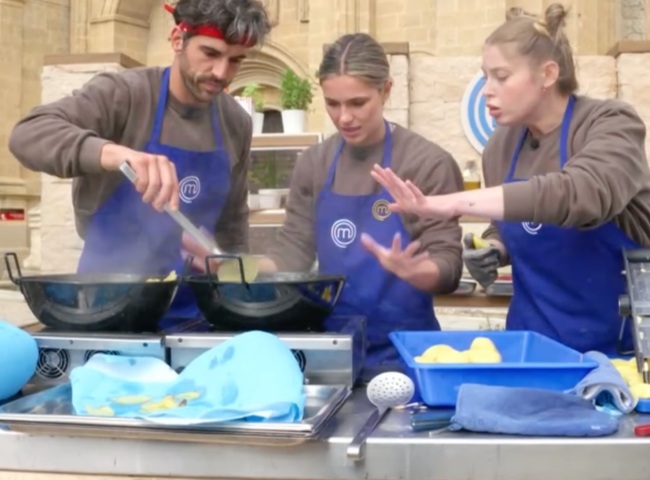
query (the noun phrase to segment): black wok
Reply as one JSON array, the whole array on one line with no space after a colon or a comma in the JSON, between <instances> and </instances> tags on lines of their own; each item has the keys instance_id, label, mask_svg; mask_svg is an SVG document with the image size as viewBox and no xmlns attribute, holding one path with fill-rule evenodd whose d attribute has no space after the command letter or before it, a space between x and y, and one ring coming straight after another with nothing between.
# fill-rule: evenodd
<instances>
[{"instance_id":1,"label":"black wok","mask_svg":"<svg viewBox=\"0 0 650 480\"><path fill-rule=\"evenodd\" d=\"M148 276L125 274L71 274L23 276L15 253L7 253L4 258L7 271L12 282L17 285L31 311L41 323L60 330L77 331L114 331L138 333L158 331L157 323L170 307L180 281L161 281L165 276Z\"/></svg>"},{"instance_id":2,"label":"black wok","mask_svg":"<svg viewBox=\"0 0 650 480\"><path fill-rule=\"evenodd\" d=\"M193 292L198 306L205 318L219 331L243 331L255 329L278 332L324 331L324 320L329 316L337 302L345 283L345 275L326 275L314 273L285 273L259 274L253 282L223 282L219 280L218 275L210 272L207 264L208 274L187 276L185 280L190 286Z\"/></svg>"}]
</instances>

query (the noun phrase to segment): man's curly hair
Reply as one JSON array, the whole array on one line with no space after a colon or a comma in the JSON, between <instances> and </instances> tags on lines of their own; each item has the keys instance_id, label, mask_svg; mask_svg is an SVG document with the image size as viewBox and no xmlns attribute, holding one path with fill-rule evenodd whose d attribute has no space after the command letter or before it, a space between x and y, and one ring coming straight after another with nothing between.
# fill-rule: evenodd
<instances>
[{"instance_id":1,"label":"man's curly hair","mask_svg":"<svg viewBox=\"0 0 650 480\"><path fill-rule=\"evenodd\" d=\"M230 44L241 44L247 42L255 45L263 43L271 28L271 23L264 5L258 0L177 0L173 14L174 20L177 25L182 22L191 27L206 25L216 26L224 35L226 42Z\"/></svg>"}]
</instances>

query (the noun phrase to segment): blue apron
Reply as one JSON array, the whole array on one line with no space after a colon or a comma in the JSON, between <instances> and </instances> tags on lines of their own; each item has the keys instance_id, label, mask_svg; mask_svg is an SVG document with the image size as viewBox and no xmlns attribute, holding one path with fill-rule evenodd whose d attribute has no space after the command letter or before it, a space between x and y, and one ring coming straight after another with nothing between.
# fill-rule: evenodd
<instances>
[{"instance_id":1,"label":"blue apron","mask_svg":"<svg viewBox=\"0 0 650 480\"><path fill-rule=\"evenodd\" d=\"M506 323L507 330L531 330L543 334L579 351L597 350L610 355L617 353L617 344L622 322L618 312L618 298L626 290L622 249L640 248L611 221L595 229L582 230L528 222L498 222L500 233L511 259L514 294L509 307ZM564 168L568 160L568 139L575 101L573 95L568 103L561 127L560 150L560 169ZM524 131L514 153L505 183L521 180L513 178L517 161L528 133ZM627 349L632 344L629 330L624 333L623 340Z\"/></svg>"},{"instance_id":2,"label":"blue apron","mask_svg":"<svg viewBox=\"0 0 650 480\"><path fill-rule=\"evenodd\" d=\"M386 207L393 200L384 189L378 194L352 196L337 194L332 191L336 171L344 144L343 140L339 145L316 205L316 245L320 272L326 274L343 274L347 276L346 283L332 315L325 325L327 331L339 331L344 325L340 323L345 315L365 315L367 324L366 372L363 376L368 378L382 371L402 368L397 352L388 338L388 333L395 330L439 330L440 326L434 314L432 295L419 290L384 269L374 255L366 250L360 242L361 232L369 233L379 244L390 246L395 234L400 233L403 247L412 241L399 215L389 212ZM392 149L392 135L390 127L386 122L382 166L389 167Z\"/></svg>"},{"instance_id":3,"label":"blue apron","mask_svg":"<svg viewBox=\"0 0 650 480\"><path fill-rule=\"evenodd\" d=\"M85 237L85 242L78 268L78 272L131 273L147 275L168 275L173 269L179 275L183 273L184 260L181 255L181 229L167 214L155 211L151 205L142 202L141 196L130 182L125 178L106 202L101 205L90 221ZM147 153L165 155L176 167L180 193L180 210L197 225L214 232L230 188L230 161L222 141L216 108L211 106L211 116L215 139L216 149L211 151L198 152L161 144L160 139L169 90L169 67L163 73L156 113L150 139L144 148ZM186 319L196 319L201 316L189 286L182 283L170 309L160 324L161 329L173 326L174 322Z\"/></svg>"}]
</instances>

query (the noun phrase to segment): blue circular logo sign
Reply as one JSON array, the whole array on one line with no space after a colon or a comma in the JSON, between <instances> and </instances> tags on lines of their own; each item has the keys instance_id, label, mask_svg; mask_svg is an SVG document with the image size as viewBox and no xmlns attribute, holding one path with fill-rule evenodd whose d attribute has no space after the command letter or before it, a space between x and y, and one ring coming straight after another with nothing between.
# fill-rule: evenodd
<instances>
[{"instance_id":1,"label":"blue circular logo sign","mask_svg":"<svg viewBox=\"0 0 650 480\"><path fill-rule=\"evenodd\" d=\"M473 147L481 154L491 134L496 127L496 122L489 114L486 104L485 97L481 94L485 81L483 73L479 72L472 80L467 87L464 93L461 104L461 118L462 126L466 136Z\"/></svg>"}]
</instances>

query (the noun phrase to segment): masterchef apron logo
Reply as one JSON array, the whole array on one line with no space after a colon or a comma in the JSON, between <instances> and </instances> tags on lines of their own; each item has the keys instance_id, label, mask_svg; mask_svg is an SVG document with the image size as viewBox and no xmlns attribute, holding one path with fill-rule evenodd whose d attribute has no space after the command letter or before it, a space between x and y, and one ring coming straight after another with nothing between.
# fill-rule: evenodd
<instances>
[{"instance_id":1,"label":"masterchef apron logo","mask_svg":"<svg viewBox=\"0 0 650 480\"><path fill-rule=\"evenodd\" d=\"M387 200L383 199L379 199L373 204L372 209L372 214L374 218L380 221L384 221L390 216L391 212L389 208L389 204Z\"/></svg>"},{"instance_id":2,"label":"masterchef apron logo","mask_svg":"<svg viewBox=\"0 0 650 480\"><path fill-rule=\"evenodd\" d=\"M544 226L540 223L532 222L522 222L522 226L523 228L528 234L533 235L537 235L538 231Z\"/></svg>"},{"instance_id":3,"label":"masterchef apron logo","mask_svg":"<svg viewBox=\"0 0 650 480\"><path fill-rule=\"evenodd\" d=\"M181 201L188 204L197 198L200 194L201 186L199 178L195 176L189 176L184 178L183 178L179 184L179 194Z\"/></svg>"},{"instance_id":4,"label":"masterchef apron logo","mask_svg":"<svg viewBox=\"0 0 650 480\"><path fill-rule=\"evenodd\" d=\"M357 231L356 225L351 221L347 219L339 219L332 224L331 231L331 237L335 245L340 248L345 248L351 244L352 244L356 237Z\"/></svg>"},{"instance_id":5,"label":"masterchef apron logo","mask_svg":"<svg viewBox=\"0 0 650 480\"><path fill-rule=\"evenodd\" d=\"M496 127L496 121L489 115L485 98L482 94L482 91L485 81L483 73L479 72L470 82L466 88L461 103L461 121L464 132L471 145L481 154L491 134Z\"/></svg>"}]
</instances>

